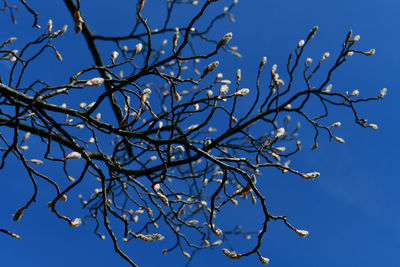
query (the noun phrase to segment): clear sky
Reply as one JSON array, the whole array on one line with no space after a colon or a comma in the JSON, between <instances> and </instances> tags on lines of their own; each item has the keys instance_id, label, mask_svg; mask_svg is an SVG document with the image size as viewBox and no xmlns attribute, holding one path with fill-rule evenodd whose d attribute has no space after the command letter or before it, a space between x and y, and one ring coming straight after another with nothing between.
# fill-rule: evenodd
<instances>
[{"instance_id":1,"label":"clear sky","mask_svg":"<svg viewBox=\"0 0 400 267\"><path fill-rule=\"evenodd\" d=\"M271 259L271 266L373 267L378 266L392 267L399 266L400 232L399 193L400 183L398 170L400 139L395 137L400 131L397 102L400 97L398 82L400 54L399 19L400 2L392 0L373 1L369 0L306 0L300 1L241 0L233 10L236 22L232 23L226 18L214 28L215 36L221 36L227 32L233 32L232 45L237 45L244 58L240 59L220 52L214 59L221 61L220 71L232 79L237 68L241 68L244 87L252 88L255 84L257 67L263 55L268 57L268 68L275 64L283 70L289 53L293 51L299 40L304 39L313 26L318 25L320 29L304 54L317 59L328 50L332 56L338 53L349 29L362 37L357 45L360 50L377 49L373 57L355 56L333 76L333 85L351 91L358 88L361 96L377 96L383 87L388 87L388 93L384 100L361 105L359 109L361 116L378 125L380 130L365 129L355 124L351 113L341 108L332 112L332 122L341 121L343 126L335 132L346 140L346 144L330 143L327 136L322 136L317 151L311 150L312 140L310 129L306 127L299 132L305 148L293 159L293 165L304 170L319 171L321 176L311 182L292 175L281 176L278 172L267 172L259 179L260 189L267 198L270 211L275 215L287 215L292 224L311 233L307 238L301 238L279 222L271 222L261 250L263 255ZM31 189L27 183L26 174L10 161L10 165L0 172L0 227L14 231L23 237L19 240L0 234L0 266L26 267L67 266L127 266L114 251L110 239L101 240L92 233L93 224L72 228L58 220L45 206L51 197L45 194L49 188L43 184L36 203L25 212L20 223L12 222L12 215L24 202ZM73 23L62 1L37 1L31 6L39 12L39 24L45 26L48 19L52 18L56 29L68 24L70 29L63 38L56 42L64 58L63 64L43 57L40 64L52 64L45 74L48 79L61 81L79 69L94 64L82 37L73 33ZM97 1L82 1L82 11L92 30L99 34L122 33L133 18L135 8L131 1ZM178 251L162 256L161 251L167 239L158 244L130 243L121 247L141 266L183 266L187 261ZM38 35L37 30L29 28L33 19L21 6L16 15L19 24L12 26L6 13L0 12L0 41L16 35L22 43ZM197 253L190 266L258 266L258 258L254 256L236 261L230 260L221 253L221 247ZM260 220L245 207L232 205L231 212L223 216L228 220L250 223ZM158 4L165 1L148 1L145 11L150 24L157 25ZM252 242L239 237L232 242L245 249ZM79 192L72 192L70 205L65 211L72 212ZM232 1L221 0L211 8L220 10ZM188 17L184 13L176 15L175 21L187 21ZM0 61L0 76L7 71L8 65ZM43 75L39 65L28 75ZM204 1L200 0L200 5L191 9L199 9ZM117 21L121 27L111 27Z\"/></svg>"}]
</instances>

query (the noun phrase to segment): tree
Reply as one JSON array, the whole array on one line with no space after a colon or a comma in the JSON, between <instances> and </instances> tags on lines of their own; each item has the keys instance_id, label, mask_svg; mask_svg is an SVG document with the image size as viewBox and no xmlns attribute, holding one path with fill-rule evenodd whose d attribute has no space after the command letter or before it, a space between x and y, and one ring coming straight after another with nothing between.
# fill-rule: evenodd
<instances>
[{"instance_id":1,"label":"tree","mask_svg":"<svg viewBox=\"0 0 400 267\"><path fill-rule=\"evenodd\" d=\"M383 98L387 89L382 89L377 97L360 98L358 90L342 92L331 85L332 74L354 55L374 55L374 50L362 51L355 48L359 37L349 31L345 37L337 57L332 60L328 51L315 61L305 56L306 50L317 32L316 26L296 44L283 69L273 64L268 66L266 57L262 58L258 66L256 85L250 89L241 87L241 69L227 79L217 72L220 63L227 56L241 56L231 41L233 34L229 32L216 37L212 30L218 27L219 20L227 17L233 21L232 11L238 1L233 1L222 13L207 18L207 11L220 1L168 1L165 17L158 30L151 25L151 12L146 13L147 2L138 0L130 33L118 36L99 35L89 29L90 21L86 17L84 3L65 0L65 4L72 16L76 33L84 37L95 66L79 65L79 71L66 75L63 81L55 83L41 77L36 80L26 78L32 64L40 64L41 56L53 56L62 62L62 54L56 48L65 36L66 26L53 30L53 22L49 21L46 29L39 29L39 37L19 47L20 52L10 49L16 39L11 37L0 46L1 59L13 64L0 83L1 96L2 154L1 169L13 157L19 160L32 184L33 193L15 213L13 218L16 222L35 200L38 192L37 180L42 180L54 187L48 207L59 218L75 228L85 221L95 221L94 233L103 239L109 236L113 242L115 251L133 266L137 265L120 248L120 242L157 241L164 239L169 241L163 253L179 249L188 259L199 249L220 246L227 257L235 259L256 254L264 264L270 261L260 253L269 221L280 221L297 234L305 238L308 232L299 228L285 216L276 216L269 212L264 189L258 187L257 180L273 170L296 175L303 179L316 179L320 174L315 170L305 170L290 167L290 159L303 147L298 134L301 125L293 123L294 118L314 127L313 148L317 150L321 132L327 134L330 140L344 143L343 139L335 135L335 128L340 126L340 122L329 122L329 111L339 106L347 109L361 127L378 129L358 115L357 107L360 103ZM228 222L218 220L220 214L240 202L253 202L262 221L255 229L227 228ZM92 191L81 196L81 205L87 212L87 217L81 218L62 212L68 193L81 190L83 184L91 184ZM235 252L222 244L230 235L249 235L254 236L251 250ZM174 15L189 9L188 5L194 5L193 14L184 25L174 25ZM23 0L19 2L33 15L33 26L37 28L40 13ZM46 174L45 165L60 169L65 177L64 181ZM27 145L30 139L40 142L43 150L31 152ZM80 101L81 94L92 94L96 100L90 104ZM6 11L11 13L13 22L15 8L4 1ZM5 229L0 231L18 238L17 234ZM252 98L251 105L243 105L246 98ZM114 47L100 45L101 40ZM316 107L309 111L309 105Z\"/></svg>"}]
</instances>

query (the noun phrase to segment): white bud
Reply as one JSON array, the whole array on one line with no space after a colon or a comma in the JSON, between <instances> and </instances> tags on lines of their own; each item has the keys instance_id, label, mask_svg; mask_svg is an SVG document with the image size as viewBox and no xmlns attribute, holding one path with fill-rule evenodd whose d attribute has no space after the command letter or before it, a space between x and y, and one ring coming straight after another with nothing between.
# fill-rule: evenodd
<instances>
[{"instance_id":1,"label":"white bud","mask_svg":"<svg viewBox=\"0 0 400 267\"><path fill-rule=\"evenodd\" d=\"M111 59L114 64L115 59L118 57L119 53L117 51L113 51L111 54Z\"/></svg>"},{"instance_id":2,"label":"white bud","mask_svg":"<svg viewBox=\"0 0 400 267\"><path fill-rule=\"evenodd\" d=\"M380 94L379 97L382 98L386 95L387 91L387 88L384 88L380 90Z\"/></svg>"},{"instance_id":3,"label":"white bud","mask_svg":"<svg viewBox=\"0 0 400 267\"><path fill-rule=\"evenodd\" d=\"M65 159L80 159L82 157L80 153L75 151L70 153L69 153Z\"/></svg>"},{"instance_id":4,"label":"white bud","mask_svg":"<svg viewBox=\"0 0 400 267\"><path fill-rule=\"evenodd\" d=\"M355 90L349 95L352 96L358 96L359 94L359 90Z\"/></svg>"},{"instance_id":5,"label":"white bud","mask_svg":"<svg viewBox=\"0 0 400 267\"><path fill-rule=\"evenodd\" d=\"M371 49L368 51L363 53L366 55L371 56L369 55L374 55L375 53L375 49Z\"/></svg>"},{"instance_id":6,"label":"white bud","mask_svg":"<svg viewBox=\"0 0 400 267\"><path fill-rule=\"evenodd\" d=\"M375 124L368 124L367 127L369 127L375 130L378 130L378 126Z\"/></svg>"},{"instance_id":7,"label":"white bud","mask_svg":"<svg viewBox=\"0 0 400 267\"><path fill-rule=\"evenodd\" d=\"M308 173L301 175L304 177L302 178L308 179L312 179L317 178L321 175L320 174L319 172L310 172L312 173Z\"/></svg>"},{"instance_id":8,"label":"white bud","mask_svg":"<svg viewBox=\"0 0 400 267\"><path fill-rule=\"evenodd\" d=\"M142 43L138 43L137 45L136 43L135 49L133 54L135 55L139 53L141 51L143 47Z\"/></svg>"},{"instance_id":9,"label":"white bud","mask_svg":"<svg viewBox=\"0 0 400 267\"><path fill-rule=\"evenodd\" d=\"M237 81L240 81L241 79L241 69L237 69L236 74Z\"/></svg>"},{"instance_id":10,"label":"white bud","mask_svg":"<svg viewBox=\"0 0 400 267\"><path fill-rule=\"evenodd\" d=\"M324 90L322 91L325 93L330 93L332 88L332 84L328 84Z\"/></svg>"},{"instance_id":11,"label":"white bud","mask_svg":"<svg viewBox=\"0 0 400 267\"><path fill-rule=\"evenodd\" d=\"M329 52L325 52L322 57L322 61L323 60L327 59L330 55L330 53Z\"/></svg>"},{"instance_id":12,"label":"white bud","mask_svg":"<svg viewBox=\"0 0 400 267\"><path fill-rule=\"evenodd\" d=\"M298 43L298 47L300 47L304 46L305 42L304 40L300 40Z\"/></svg>"},{"instance_id":13,"label":"white bud","mask_svg":"<svg viewBox=\"0 0 400 267\"><path fill-rule=\"evenodd\" d=\"M226 33L221 39L218 43L216 49L217 50L226 44L231 40L233 34L231 33L233 32L228 32L230 33Z\"/></svg>"},{"instance_id":14,"label":"white bud","mask_svg":"<svg viewBox=\"0 0 400 267\"><path fill-rule=\"evenodd\" d=\"M297 229L295 230L298 235L302 237L307 237L309 234L309 232L305 230L299 230Z\"/></svg>"},{"instance_id":15,"label":"white bud","mask_svg":"<svg viewBox=\"0 0 400 267\"><path fill-rule=\"evenodd\" d=\"M73 227L78 227L82 222L80 218L75 218L74 220L70 222L70 226Z\"/></svg>"},{"instance_id":16,"label":"white bud","mask_svg":"<svg viewBox=\"0 0 400 267\"><path fill-rule=\"evenodd\" d=\"M104 79L100 77L95 77L97 78L92 78L92 79L87 81L85 84L85 86L99 86L103 84L104 83Z\"/></svg>"},{"instance_id":17,"label":"white bud","mask_svg":"<svg viewBox=\"0 0 400 267\"><path fill-rule=\"evenodd\" d=\"M340 138L341 137L334 136L334 139L340 143L344 144L345 143L344 139Z\"/></svg>"},{"instance_id":18,"label":"white bud","mask_svg":"<svg viewBox=\"0 0 400 267\"><path fill-rule=\"evenodd\" d=\"M226 94L228 92L229 88L226 84L222 84L224 85L221 85L219 92L221 94Z\"/></svg>"},{"instance_id":19,"label":"white bud","mask_svg":"<svg viewBox=\"0 0 400 267\"><path fill-rule=\"evenodd\" d=\"M284 135L285 133L285 129L283 128L279 128L277 131L276 135L274 136L277 138L278 138Z\"/></svg>"},{"instance_id":20,"label":"white bud","mask_svg":"<svg viewBox=\"0 0 400 267\"><path fill-rule=\"evenodd\" d=\"M44 163L42 160L36 159L32 159L28 160L28 161L33 163L37 165L40 165Z\"/></svg>"},{"instance_id":21,"label":"white bud","mask_svg":"<svg viewBox=\"0 0 400 267\"><path fill-rule=\"evenodd\" d=\"M260 255L259 258L260 262L265 265L269 264L270 260L269 258L263 257Z\"/></svg>"},{"instance_id":22,"label":"white bud","mask_svg":"<svg viewBox=\"0 0 400 267\"><path fill-rule=\"evenodd\" d=\"M247 88L243 88L233 94L235 96L244 96L246 95L251 91Z\"/></svg>"}]
</instances>

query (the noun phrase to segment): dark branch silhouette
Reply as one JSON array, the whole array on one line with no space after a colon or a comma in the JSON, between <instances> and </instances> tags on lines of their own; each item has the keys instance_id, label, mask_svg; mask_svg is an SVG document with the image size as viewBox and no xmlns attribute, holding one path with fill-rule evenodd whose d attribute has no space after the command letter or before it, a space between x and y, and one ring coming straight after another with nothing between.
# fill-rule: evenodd
<instances>
[{"instance_id":1,"label":"dark branch silhouette","mask_svg":"<svg viewBox=\"0 0 400 267\"><path fill-rule=\"evenodd\" d=\"M384 87L376 97L360 98L358 91L342 92L331 86L331 75L349 59L359 54L369 56L374 54L374 50L360 51L355 48L358 38L350 30L341 46L337 58L332 59L327 51L315 62L304 55L318 29L314 27L294 48L285 67L278 70L277 65L268 66L266 56L260 60L255 88L241 87L241 71L224 76L216 71L225 56L241 57L236 47L229 44L233 33L227 33L217 39L209 32L222 19L234 20L232 12L236 4L235 0L219 14L208 18L205 12L219 1L166 0L165 19L160 29L151 28L142 12L146 7L145 0L138 0L131 31L122 36L104 36L99 29L96 34L90 30L91 22L84 19L83 5L91 4L64 0L66 12L70 12L76 34L82 34L93 59L94 66L80 66L80 71L69 75L62 84L53 85L43 80L32 81L28 76L32 61L40 61L43 52L49 50L62 62L62 55L57 49L57 43L62 42L68 26L55 30L51 19L45 29L36 29L40 36L16 50L8 48L17 39L12 37L0 44L0 59L11 65L9 73L4 73L0 83L1 168L5 167L9 157L16 157L25 170L33 188L33 193L15 213L13 219L19 221L24 211L35 201L38 191L37 180L47 181L54 190L50 195L49 209L60 219L75 227L88 220L96 221L94 233L102 239L108 235L113 241L115 251L132 266L137 266L134 261L119 248L119 242L159 241L169 236L163 254L179 249L188 259L200 249L227 245L221 250L228 258L237 259L255 254L266 265L270 260L262 256L260 249L270 221L280 221L301 237L306 237L309 231L298 229L288 217L270 214L263 189L257 186L257 177L271 168L297 175L301 179L316 179L320 174L315 170L298 170L290 167L290 158L303 147L299 138L300 125L293 122L293 118L308 122L314 129L314 150L318 147L320 133L325 131L331 141L345 142L333 131L341 122L326 124L330 111L340 106L347 108L354 117L355 123L363 127L377 129L376 124L370 124L357 113L358 103L384 98L386 91ZM256 206L262 222L256 229L226 228L224 220L218 220L218 213L243 201L250 201ZM99 182L90 195L81 195L81 205L87 212L85 219L63 214L57 206L64 202L71 191L79 191L81 182L94 179ZM70 184L65 187L57 179L38 170L38 164L57 164ZM251 250L235 252L229 241L231 235L253 236ZM187 5L197 5L197 13L184 25L173 25L170 18L185 9ZM77 105L74 93L84 91L95 96L96 101ZM41 141L42 150L36 151L36 158L28 157L30 137ZM36 28L40 12L30 8L30 2L21 0L21 4L33 17ZM14 23L16 7L3 0L3 11L9 12ZM100 41L115 44L115 51L102 51L96 44ZM321 115L314 117L304 109L310 103L320 103L313 109ZM254 100L250 106L244 106L241 99L250 97ZM102 114L113 113L114 119L104 120ZM16 234L1 228L2 233L21 238ZM65 105L56 104L61 96ZM73 177L79 167L80 174ZM200 21L204 26L196 28ZM162 225L162 234L158 229Z\"/></svg>"}]
</instances>

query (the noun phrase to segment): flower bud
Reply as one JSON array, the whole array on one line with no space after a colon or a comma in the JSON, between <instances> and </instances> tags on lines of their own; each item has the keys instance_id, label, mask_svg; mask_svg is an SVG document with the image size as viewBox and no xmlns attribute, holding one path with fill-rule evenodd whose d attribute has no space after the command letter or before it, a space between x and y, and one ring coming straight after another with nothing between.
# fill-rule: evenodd
<instances>
[{"instance_id":1,"label":"flower bud","mask_svg":"<svg viewBox=\"0 0 400 267\"><path fill-rule=\"evenodd\" d=\"M78 10L76 11L75 11L74 15L74 19L75 33L77 33L77 34L81 32L83 28L83 25L84 21L81 15L79 10Z\"/></svg>"},{"instance_id":2,"label":"flower bud","mask_svg":"<svg viewBox=\"0 0 400 267\"><path fill-rule=\"evenodd\" d=\"M251 91L247 88L243 88L233 94L235 96L244 96L246 95Z\"/></svg>"},{"instance_id":3,"label":"flower bud","mask_svg":"<svg viewBox=\"0 0 400 267\"><path fill-rule=\"evenodd\" d=\"M283 128L279 128L277 131L276 135L274 136L277 138L278 138L284 135L285 133L285 129Z\"/></svg>"},{"instance_id":4,"label":"flower bud","mask_svg":"<svg viewBox=\"0 0 400 267\"><path fill-rule=\"evenodd\" d=\"M16 222L20 220L23 214L25 207L20 207L22 208L19 208L13 216L13 221L17 221Z\"/></svg>"},{"instance_id":5,"label":"flower bud","mask_svg":"<svg viewBox=\"0 0 400 267\"><path fill-rule=\"evenodd\" d=\"M100 77L95 77L97 78L92 78L92 79L87 81L85 84L85 86L99 86L103 84L104 83L104 79Z\"/></svg>"},{"instance_id":6,"label":"flower bud","mask_svg":"<svg viewBox=\"0 0 400 267\"><path fill-rule=\"evenodd\" d=\"M73 227L78 227L82 222L80 218L75 218L74 220L70 222L70 226Z\"/></svg>"},{"instance_id":7,"label":"flower bud","mask_svg":"<svg viewBox=\"0 0 400 267\"><path fill-rule=\"evenodd\" d=\"M319 172L310 172L312 173L307 173L302 175L303 178L308 179L312 179L317 178L321 175L320 174Z\"/></svg>"},{"instance_id":8,"label":"flower bud","mask_svg":"<svg viewBox=\"0 0 400 267\"><path fill-rule=\"evenodd\" d=\"M203 78L209 73L213 71L218 67L219 63L219 61L215 61L211 63L204 69L202 76L200 77Z\"/></svg>"},{"instance_id":9,"label":"flower bud","mask_svg":"<svg viewBox=\"0 0 400 267\"><path fill-rule=\"evenodd\" d=\"M80 159L82 157L80 153L75 151L70 153L69 153L65 159Z\"/></svg>"},{"instance_id":10,"label":"flower bud","mask_svg":"<svg viewBox=\"0 0 400 267\"><path fill-rule=\"evenodd\" d=\"M216 49L217 50L219 49L230 41L232 37L232 32L228 32L230 33L226 33L221 39L218 43Z\"/></svg>"},{"instance_id":11,"label":"flower bud","mask_svg":"<svg viewBox=\"0 0 400 267\"><path fill-rule=\"evenodd\" d=\"M379 97L382 98L386 95L387 91L387 88L384 88L380 90L380 94Z\"/></svg>"},{"instance_id":12,"label":"flower bud","mask_svg":"<svg viewBox=\"0 0 400 267\"><path fill-rule=\"evenodd\" d=\"M309 233L308 231L304 230L299 230L297 229L295 230L298 235L302 237L307 237Z\"/></svg>"},{"instance_id":13,"label":"flower bud","mask_svg":"<svg viewBox=\"0 0 400 267\"><path fill-rule=\"evenodd\" d=\"M111 60L113 64L115 64L115 60L118 56L120 54L116 51L113 51L111 54Z\"/></svg>"}]
</instances>

